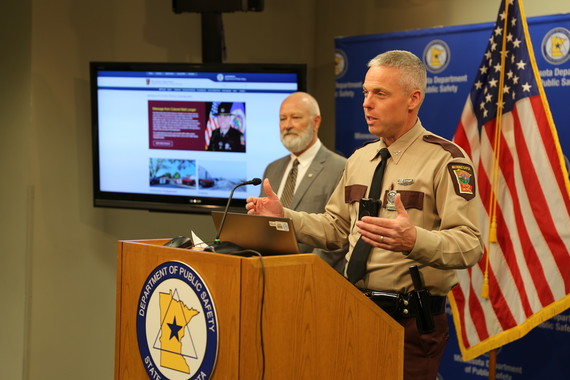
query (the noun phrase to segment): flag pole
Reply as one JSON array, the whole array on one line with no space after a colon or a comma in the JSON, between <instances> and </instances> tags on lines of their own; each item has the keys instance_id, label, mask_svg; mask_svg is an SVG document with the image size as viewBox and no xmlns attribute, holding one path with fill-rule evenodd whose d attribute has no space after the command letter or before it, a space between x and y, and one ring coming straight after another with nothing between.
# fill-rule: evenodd
<instances>
[{"instance_id":1,"label":"flag pole","mask_svg":"<svg viewBox=\"0 0 570 380\"><path fill-rule=\"evenodd\" d=\"M496 195L498 184L498 180L500 153L502 126L502 118L504 103L504 86L505 68L508 20L508 0L504 0L504 20L502 37L499 81L496 122L496 126L494 138L495 149L494 150L493 175L491 196L490 201L491 218L484 277L482 291L482 298L489 298L489 284L488 279L490 248L491 243L497 243L497 227L496 216L497 200ZM494 349L489 352L489 371L488 380L496 380L496 367L497 349Z\"/></svg>"},{"instance_id":2,"label":"flag pole","mask_svg":"<svg viewBox=\"0 0 570 380\"><path fill-rule=\"evenodd\" d=\"M496 123L494 137L494 156L492 174L492 180L491 185L492 189L489 202L490 215L489 234L485 264L485 269L481 296L484 298L489 298L489 271L490 249L491 243L497 243L497 226L496 215L497 199L496 194L498 185L499 165L502 127L502 117L504 104L503 100L504 94L503 88L504 84L507 36L508 20L508 0L505 0L504 15L504 19L501 49L501 56L498 93Z\"/></svg>"},{"instance_id":3,"label":"flag pole","mask_svg":"<svg viewBox=\"0 0 570 380\"><path fill-rule=\"evenodd\" d=\"M488 380L495 380L496 378L496 365L497 351L498 350L494 349L489 352L489 375Z\"/></svg>"}]
</instances>

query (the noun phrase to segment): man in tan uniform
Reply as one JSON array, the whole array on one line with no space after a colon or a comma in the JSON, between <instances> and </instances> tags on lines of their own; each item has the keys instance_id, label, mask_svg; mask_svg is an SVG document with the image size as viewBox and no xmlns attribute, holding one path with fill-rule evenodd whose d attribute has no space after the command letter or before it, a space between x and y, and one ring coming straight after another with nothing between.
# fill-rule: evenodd
<instances>
[{"instance_id":1,"label":"man in tan uniform","mask_svg":"<svg viewBox=\"0 0 570 380\"><path fill-rule=\"evenodd\" d=\"M263 184L268 197L262 198L248 197L246 208L250 214L284 215L293 219L299 241L331 250L340 247L348 240L350 249L346 257L349 263L344 273L348 275L354 249L360 239L372 247L365 257L363 277L350 280L405 328L404 380L435 379L448 336L448 326L445 311L445 296L457 283L455 270L473 266L481 257L483 249L478 223L476 183L471 161L458 146L427 131L418 118L418 112L425 95L426 73L423 63L413 54L403 51L389 51L371 59L363 86L365 118L370 132L380 138L361 147L348 159L343 176L322 214L312 214L283 209L266 179ZM369 194L374 171L381 160L380 152L385 147L389 153L379 194L379 210L369 216L359 216L359 209ZM425 288L429 291L428 312L434 327L425 332L416 325L425 310L413 302L414 287L409 269L413 264L420 268Z\"/></svg>"}]
</instances>

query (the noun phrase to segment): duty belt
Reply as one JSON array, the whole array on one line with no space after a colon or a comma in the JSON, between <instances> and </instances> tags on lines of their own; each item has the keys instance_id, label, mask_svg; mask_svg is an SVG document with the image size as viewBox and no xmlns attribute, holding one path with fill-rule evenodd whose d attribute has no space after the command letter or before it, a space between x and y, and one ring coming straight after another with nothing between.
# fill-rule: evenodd
<instances>
[{"instance_id":1,"label":"duty belt","mask_svg":"<svg viewBox=\"0 0 570 380\"><path fill-rule=\"evenodd\" d=\"M410 293L396 293L370 290L368 289L360 289L362 293L375 303L394 319L398 321L408 318L413 318L418 316L419 310L414 298L410 296ZM429 296L431 315L437 315L445 313L446 300L446 296Z\"/></svg>"}]
</instances>

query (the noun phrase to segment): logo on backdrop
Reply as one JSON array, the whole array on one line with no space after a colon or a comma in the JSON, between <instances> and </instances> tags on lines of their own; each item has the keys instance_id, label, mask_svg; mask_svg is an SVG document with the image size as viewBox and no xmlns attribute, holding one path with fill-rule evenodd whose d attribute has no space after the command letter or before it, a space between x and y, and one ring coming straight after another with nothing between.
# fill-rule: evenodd
<instances>
[{"instance_id":1,"label":"logo on backdrop","mask_svg":"<svg viewBox=\"0 0 570 380\"><path fill-rule=\"evenodd\" d=\"M210 379L215 365L218 347L218 324L214 304L206 285L200 276L189 266L184 263L171 261L161 264L151 272L142 287L137 308L137 333L139 350L143 364L150 378L164 378L173 380L184 379Z\"/></svg>"},{"instance_id":2,"label":"logo on backdrop","mask_svg":"<svg viewBox=\"0 0 570 380\"><path fill-rule=\"evenodd\" d=\"M345 75L348 69L348 59L345 52L341 49L337 49L335 52L335 59L334 57L335 65L335 72L336 78L340 78Z\"/></svg>"},{"instance_id":3,"label":"logo on backdrop","mask_svg":"<svg viewBox=\"0 0 570 380\"><path fill-rule=\"evenodd\" d=\"M558 27L550 30L543 39L541 47L542 55L549 63L557 65L566 62L570 57L570 33L566 28Z\"/></svg>"},{"instance_id":4,"label":"logo on backdrop","mask_svg":"<svg viewBox=\"0 0 570 380\"><path fill-rule=\"evenodd\" d=\"M450 50L448 45L444 41L440 40L432 40L425 48L423 54L423 61L426 66L427 70L432 73L439 73L443 71L448 65L450 61Z\"/></svg>"}]
</instances>

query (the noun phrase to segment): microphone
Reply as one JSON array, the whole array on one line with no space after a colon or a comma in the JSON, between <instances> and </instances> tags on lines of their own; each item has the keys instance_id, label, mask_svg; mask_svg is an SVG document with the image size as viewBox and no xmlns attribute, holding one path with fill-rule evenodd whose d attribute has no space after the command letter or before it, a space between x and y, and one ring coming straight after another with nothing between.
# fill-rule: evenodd
<instances>
[{"instance_id":1,"label":"microphone","mask_svg":"<svg viewBox=\"0 0 570 380\"><path fill-rule=\"evenodd\" d=\"M251 180L240 183L233 187L231 191L224 211L223 216L214 241L213 245L209 246L203 250L207 251L219 253L230 253L243 250L243 248L238 245L228 241L222 242L219 238L222 231L229 208L233 195L234 191L239 187L247 185L252 185L256 186L261 184L262 180L259 178L254 178Z\"/></svg>"}]
</instances>

